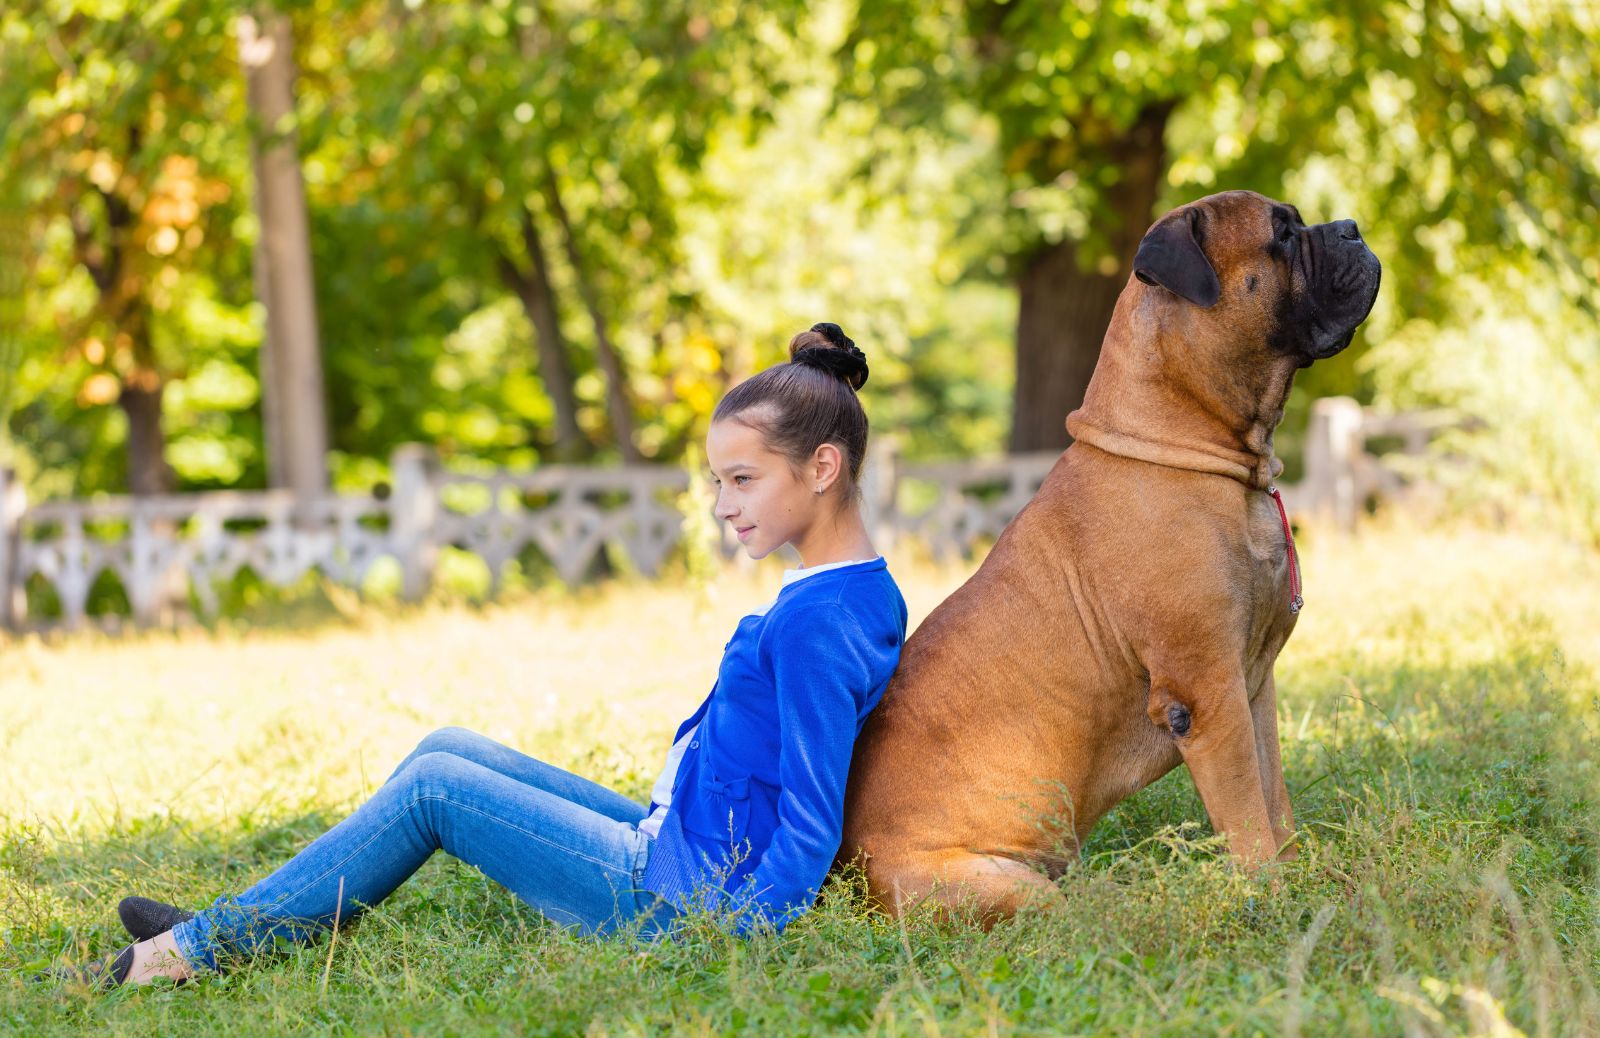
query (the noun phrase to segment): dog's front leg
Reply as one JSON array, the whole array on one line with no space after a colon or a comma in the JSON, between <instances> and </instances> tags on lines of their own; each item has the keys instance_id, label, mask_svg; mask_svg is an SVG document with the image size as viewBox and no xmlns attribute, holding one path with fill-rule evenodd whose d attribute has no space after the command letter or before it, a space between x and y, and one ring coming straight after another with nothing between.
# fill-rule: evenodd
<instances>
[{"instance_id":1,"label":"dog's front leg","mask_svg":"<svg viewBox=\"0 0 1600 1038\"><path fill-rule=\"evenodd\" d=\"M1252 708L1242 674L1191 681L1166 680L1152 674L1149 718L1171 736L1188 768L1215 830L1227 837L1232 854L1249 869L1270 861L1278 848L1267 805Z\"/></svg>"},{"instance_id":2,"label":"dog's front leg","mask_svg":"<svg viewBox=\"0 0 1600 1038\"><path fill-rule=\"evenodd\" d=\"M1277 721L1275 679L1269 675L1263 688L1251 704L1257 754L1268 811L1269 820L1272 826L1278 861L1292 860L1298 856L1298 849L1293 840L1295 834L1292 810L1283 772Z\"/></svg>"}]
</instances>

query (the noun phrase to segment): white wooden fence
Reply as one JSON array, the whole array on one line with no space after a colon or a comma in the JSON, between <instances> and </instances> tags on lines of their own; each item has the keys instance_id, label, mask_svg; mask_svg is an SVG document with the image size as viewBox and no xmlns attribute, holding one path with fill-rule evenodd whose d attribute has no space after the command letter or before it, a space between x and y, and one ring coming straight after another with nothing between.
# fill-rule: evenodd
<instances>
[{"instance_id":1,"label":"white wooden fence","mask_svg":"<svg viewBox=\"0 0 1600 1038\"><path fill-rule=\"evenodd\" d=\"M214 613L217 589L247 567L269 584L289 585L313 569L341 584L360 586L375 562L387 556L399 563L403 594L413 600L427 593L441 547L452 546L483 558L496 587L508 562L531 548L544 557L560 580L576 584L589 574L606 548L621 552L636 570L653 576L684 535L679 499L690 483L685 471L669 467L588 468L551 465L526 472L467 474L445 471L427 448L407 445L392 456L393 490L386 496L335 496L300 503L287 491L234 491L28 504L17 482L0 470L0 624L15 629L81 626L96 619L87 610L95 582L109 572L125 592L134 623L153 624L191 608ZM864 509L882 547L904 536L921 542L938 556L969 555L994 539L1036 491L1059 452L933 463L902 463L879 443L867 470ZM1402 470L1367 449L1373 438L1398 438L1397 454L1419 455L1445 419L1431 415L1382 416L1364 412L1352 399L1324 399L1314 404L1306 450L1306 479L1283 488L1292 508L1351 528L1369 496L1403 494L1409 485ZM53 591L60 616L29 616L29 592Z\"/></svg>"}]
</instances>

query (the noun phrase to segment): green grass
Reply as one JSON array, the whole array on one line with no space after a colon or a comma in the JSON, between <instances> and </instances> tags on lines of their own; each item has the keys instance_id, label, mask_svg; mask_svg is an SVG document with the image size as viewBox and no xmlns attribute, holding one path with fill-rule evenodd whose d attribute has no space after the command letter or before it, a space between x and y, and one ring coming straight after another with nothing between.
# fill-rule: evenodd
<instances>
[{"instance_id":1,"label":"green grass","mask_svg":"<svg viewBox=\"0 0 1600 1038\"><path fill-rule=\"evenodd\" d=\"M1067 907L982 932L915 919L904 925L867 913L849 877L831 884L818 908L778 937L741 941L702 925L682 941L646 946L569 937L473 870L443 857L339 936L202 984L99 994L26 982L33 968L120 947L114 902L131 891L194 905L247 885L343 815L429 729L460 723L645 799L674 723L699 701L735 617L771 593L775 572L731 573L710 595L682 586L623 585L576 595L551 592L480 610L443 605L408 612L364 611L319 626L6 643L0 654L0 1033L183 1033L870 1034L1504 1034L1600 1034L1596 787L1600 649L1600 558L1557 542L1461 529L1425 532L1376 527L1357 540L1304 537L1308 608L1279 668L1283 752L1305 849L1300 860L1252 880L1220 855L1186 773L1180 770L1127 802L1097 829L1082 863L1061 880ZM965 570L897 564L915 621L965 576Z\"/></svg>"}]
</instances>

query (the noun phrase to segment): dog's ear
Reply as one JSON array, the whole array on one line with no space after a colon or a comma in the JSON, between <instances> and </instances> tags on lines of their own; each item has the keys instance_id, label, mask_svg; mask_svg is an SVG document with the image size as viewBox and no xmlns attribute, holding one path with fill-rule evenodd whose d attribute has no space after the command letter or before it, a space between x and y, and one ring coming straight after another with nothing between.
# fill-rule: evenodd
<instances>
[{"instance_id":1,"label":"dog's ear","mask_svg":"<svg viewBox=\"0 0 1600 1038\"><path fill-rule=\"evenodd\" d=\"M1153 226L1142 239L1134 259L1134 275L1143 283L1162 287L1201 307L1213 306L1220 297L1220 281L1194 234L1200 211L1190 209L1169 215Z\"/></svg>"}]
</instances>

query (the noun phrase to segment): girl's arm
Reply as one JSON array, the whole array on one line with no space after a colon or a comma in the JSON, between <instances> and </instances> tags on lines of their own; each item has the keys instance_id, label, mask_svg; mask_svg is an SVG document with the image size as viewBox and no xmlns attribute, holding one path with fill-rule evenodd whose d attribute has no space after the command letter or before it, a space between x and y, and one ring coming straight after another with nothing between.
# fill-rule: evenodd
<instances>
[{"instance_id":1,"label":"girl's arm","mask_svg":"<svg viewBox=\"0 0 1600 1038\"><path fill-rule=\"evenodd\" d=\"M873 674L882 670L880 656L897 648L874 646L853 616L844 608L830 603L799 612L785 626L783 642L775 652L773 664L780 728L778 826L770 845L734 900L741 934L765 922L778 929L810 907L836 855L841 840L845 787L861 710L878 683Z\"/></svg>"}]
</instances>

